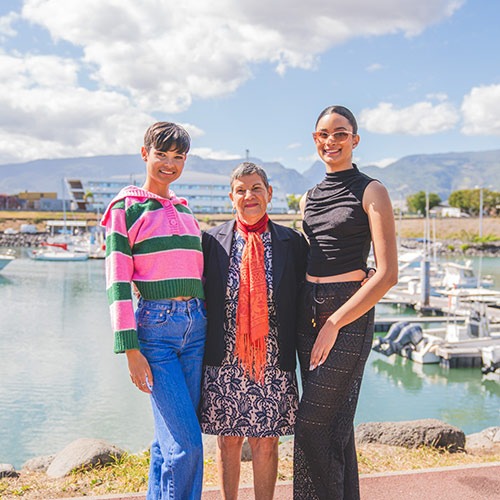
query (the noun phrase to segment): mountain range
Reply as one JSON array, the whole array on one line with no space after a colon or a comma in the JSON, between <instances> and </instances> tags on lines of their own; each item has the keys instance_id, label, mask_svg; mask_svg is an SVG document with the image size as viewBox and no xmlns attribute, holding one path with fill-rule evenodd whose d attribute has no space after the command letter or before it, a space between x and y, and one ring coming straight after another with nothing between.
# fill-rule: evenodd
<instances>
[{"instance_id":1,"label":"mountain range","mask_svg":"<svg viewBox=\"0 0 500 500\"><path fill-rule=\"evenodd\" d=\"M359 169L368 175L381 181L388 189L392 199L402 199L421 190L438 194L443 201L455 190L481 187L500 192L500 149L491 151L413 155L404 157L383 168L375 166L364 166ZM59 159L45 159L22 163L0 165L0 194L15 194L26 191L47 192L56 191L61 195L63 178L98 180L113 179L134 182L137 178L142 179L144 175L144 163L139 155L128 155L102 156ZM324 176L325 171L323 163L319 160L312 164L310 168L301 173L278 162L267 162L257 158L248 159L264 167L273 186L283 192L301 194L321 180ZM233 168L243 160L223 160L205 159L195 155L189 155L185 168L193 172L200 172L224 175L228 178Z\"/></svg>"}]
</instances>

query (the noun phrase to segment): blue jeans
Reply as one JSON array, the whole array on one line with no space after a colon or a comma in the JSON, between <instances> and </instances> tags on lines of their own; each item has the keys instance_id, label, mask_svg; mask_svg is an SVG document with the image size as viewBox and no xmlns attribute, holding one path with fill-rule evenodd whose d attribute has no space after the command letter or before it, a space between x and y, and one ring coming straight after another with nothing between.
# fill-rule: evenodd
<instances>
[{"instance_id":1,"label":"blue jeans","mask_svg":"<svg viewBox=\"0 0 500 500\"><path fill-rule=\"evenodd\" d=\"M201 498L203 479L203 456L202 437L197 414L199 404L203 357L207 323L205 307L202 301L196 298L188 301L163 300L157 301L148 301L141 298L136 313L138 336L141 351L150 365L154 379L151 398L155 427L154 439L151 448L151 458L147 500L173 499L186 500L197 500Z\"/></svg>"}]
</instances>

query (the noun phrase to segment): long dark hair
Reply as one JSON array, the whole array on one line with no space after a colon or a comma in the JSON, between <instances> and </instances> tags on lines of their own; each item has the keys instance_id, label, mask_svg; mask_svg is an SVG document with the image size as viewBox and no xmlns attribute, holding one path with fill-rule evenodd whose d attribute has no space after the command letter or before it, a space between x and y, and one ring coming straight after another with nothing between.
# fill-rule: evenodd
<instances>
[{"instance_id":1,"label":"long dark hair","mask_svg":"<svg viewBox=\"0 0 500 500\"><path fill-rule=\"evenodd\" d=\"M319 121L326 115L335 113L340 115L346 118L352 126L354 134L357 134L358 128L357 122L352 112L347 108L343 106L338 105L334 105L326 108L321 112L316 122L315 129L317 126Z\"/></svg>"}]
</instances>

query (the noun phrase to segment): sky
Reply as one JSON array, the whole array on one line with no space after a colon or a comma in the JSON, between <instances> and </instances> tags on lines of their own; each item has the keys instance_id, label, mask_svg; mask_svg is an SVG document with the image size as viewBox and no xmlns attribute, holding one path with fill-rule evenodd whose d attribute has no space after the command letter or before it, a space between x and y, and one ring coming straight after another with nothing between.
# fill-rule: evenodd
<instances>
[{"instance_id":1,"label":"sky","mask_svg":"<svg viewBox=\"0 0 500 500\"><path fill-rule=\"evenodd\" d=\"M2 0L0 7L0 165L39 159L139 153L145 129L155 121L173 121L186 127L192 138L192 153L206 158L238 160L247 157L279 162L302 173L317 159L312 135L318 114L328 105L341 104L352 110L358 119L361 141L354 160L361 166L372 165L385 166L406 155L500 149L500 2L489 0L266 0Z\"/></svg>"}]
</instances>

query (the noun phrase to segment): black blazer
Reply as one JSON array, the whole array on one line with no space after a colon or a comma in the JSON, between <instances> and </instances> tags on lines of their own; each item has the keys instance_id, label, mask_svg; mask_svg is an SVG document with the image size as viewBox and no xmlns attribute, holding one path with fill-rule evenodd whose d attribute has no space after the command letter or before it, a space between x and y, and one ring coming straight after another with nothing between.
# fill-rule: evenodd
<instances>
[{"instance_id":1,"label":"black blazer","mask_svg":"<svg viewBox=\"0 0 500 500\"><path fill-rule=\"evenodd\" d=\"M295 345L296 323L299 290L305 276L308 245L304 236L299 231L276 224L269 221L272 244L273 289L278 321L278 339L280 355L279 363L281 370L294 371L296 363ZM235 221L233 220L202 233L202 242L204 257L204 284L208 321L208 325L204 364L218 367L223 359L225 351L224 309L230 253L234 230Z\"/></svg>"}]
</instances>

